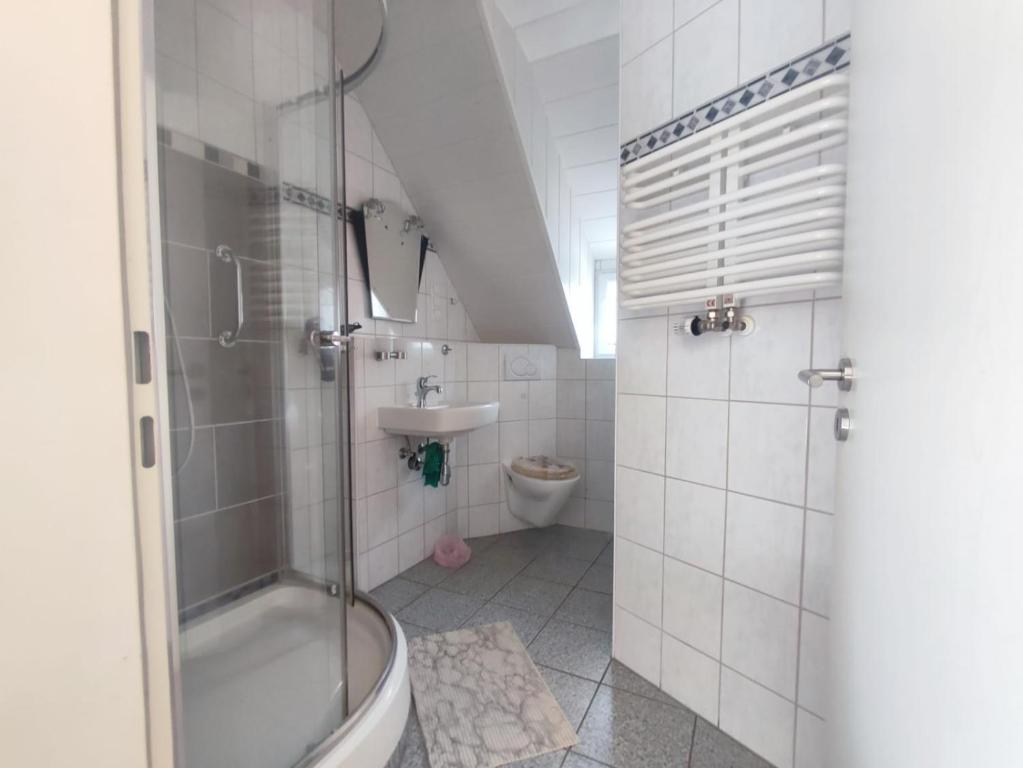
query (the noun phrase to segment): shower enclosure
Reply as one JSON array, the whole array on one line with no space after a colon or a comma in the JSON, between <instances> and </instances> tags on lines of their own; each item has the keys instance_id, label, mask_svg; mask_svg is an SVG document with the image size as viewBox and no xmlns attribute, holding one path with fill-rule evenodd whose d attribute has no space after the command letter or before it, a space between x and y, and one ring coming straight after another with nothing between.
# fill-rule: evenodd
<instances>
[{"instance_id":1,"label":"shower enclosure","mask_svg":"<svg viewBox=\"0 0 1023 768\"><path fill-rule=\"evenodd\" d=\"M346 351L345 262L337 215L344 210L340 142L342 134L334 32L336 8L325 0L153 0L159 215L160 260L152 304L165 316L157 355L166 401L164 478L169 488L177 622L171 642L174 669L176 764L188 768L269 768L336 763L339 742L371 705L408 701L407 682L393 676L395 664L404 664L403 641L394 621L353 589L350 509L349 363Z\"/></svg>"}]
</instances>

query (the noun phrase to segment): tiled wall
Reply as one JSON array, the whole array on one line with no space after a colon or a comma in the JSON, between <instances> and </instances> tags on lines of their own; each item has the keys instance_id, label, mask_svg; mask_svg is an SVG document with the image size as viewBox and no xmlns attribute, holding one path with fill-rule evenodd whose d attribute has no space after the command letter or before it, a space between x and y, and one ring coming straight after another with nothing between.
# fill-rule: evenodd
<instances>
[{"instance_id":1,"label":"tiled wall","mask_svg":"<svg viewBox=\"0 0 1023 768\"><path fill-rule=\"evenodd\" d=\"M560 523L605 531L612 531L614 511L614 381L615 361L610 359L580 359L579 350L558 348L557 383L557 456L574 461L583 478L573 491L573 495L560 515Z\"/></svg>"},{"instance_id":2,"label":"tiled wall","mask_svg":"<svg viewBox=\"0 0 1023 768\"><path fill-rule=\"evenodd\" d=\"M831 367L838 361L840 298L803 295L744 302L757 330L747 337L682 337L671 332L681 309L639 315L622 310L618 338L618 376L614 656L780 767L821 768L825 723L825 681L835 446L830 431L835 399L833 387L810 392L795 374L810 365ZM623 142L848 29L848 2L813 0L692 2L684 0L623 0L621 138Z\"/></svg>"},{"instance_id":3,"label":"tiled wall","mask_svg":"<svg viewBox=\"0 0 1023 768\"><path fill-rule=\"evenodd\" d=\"M371 319L366 313L368 291L350 231L348 248L350 320L362 323L354 346L355 412L353 428L355 445L355 518L358 586L370 589L430 555L437 538L447 531L474 537L515 530L525 526L508 512L500 464L518 456L539 453L554 455L558 449L559 408L585 419L585 388L571 387L569 394L583 399L558 396L563 361L553 345L481 344L436 253L428 252L418 299L418 322L407 324ZM386 434L377 427L376 410L380 405L413 402L417 377L432 374L444 388L442 400L499 400L499 422L454 441L451 484L446 488L425 487L420 473L410 471L397 453L404 440ZM370 196L394 198L411 211L411 205L359 103L349 95L345 100L347 204L356 208ZM594 454L607 464L594 477L605 476L607 482L593 491L595 497L587 518L587 484L579 483L579 497L572 500L564 522L581 526L594 519L607 529L610 521L613 435L610 406L595 380L592 413L608 426L592 435ZM538 367L539 379L530 381L504 381L504 362L506 355L525 355ZM614 373L610 360L590 367L591 378L602 376L606 390ZM405 360L378 361L374 355L380 351L405 353ZM583 449L573 448L571 457L586 471L585 440ZM569 378L586 373L575 352L576 368L566 368ZM446 356L440 351L445 342L452 348Z\"/></svg>"}]
</instances>

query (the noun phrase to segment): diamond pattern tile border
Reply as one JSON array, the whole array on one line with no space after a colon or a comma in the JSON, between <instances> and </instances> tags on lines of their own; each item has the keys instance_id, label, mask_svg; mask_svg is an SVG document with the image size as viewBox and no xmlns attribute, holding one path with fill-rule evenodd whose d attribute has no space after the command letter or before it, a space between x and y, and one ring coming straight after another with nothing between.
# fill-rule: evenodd
<instances>
[{"instance_id":1,"label":"diamond pattern tile border","mask_svg":"<svg viewBox=\"0 0 1023 768\"><path fill-rule=\"evenodd\" d=\"M850 63L851 35L846 34L765 74L739 86L735 89L622 145L620 155L620 165L625 165L650 153L704 130L717 122L826 75L847 68Z\"/></svg>"}]
</instances>

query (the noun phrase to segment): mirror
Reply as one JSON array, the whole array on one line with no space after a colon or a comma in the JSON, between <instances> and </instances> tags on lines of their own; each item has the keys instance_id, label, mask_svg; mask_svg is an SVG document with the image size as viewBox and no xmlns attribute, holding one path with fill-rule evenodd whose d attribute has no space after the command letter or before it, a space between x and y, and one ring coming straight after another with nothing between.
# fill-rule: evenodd
<instances>
[{"instance_id":1,"label":"mirror","mask_svg":"<svg viewBox=\"0 0 1023 768\"><path fill-rule=\"evenodd\" d=\"M396 201L371 199L363 206L361 227L356 226L357 233L361 229L362 235L359 239L359 247L369 288L371 317L409 323L416 322L417 299L428 239L423 234L423 223L419 217L405 212Z\"/></svg>"},{"instance_id":2,"label":"mirror","mask_svg":"<svg viewBox=\"0 0 1023 768\"><path fill-rule=\"evenodd\" d=\"M386 10L384 0L335 0L334 22L336 55L343 79L342 86L346 89L354 84L368 72L380 49L383 39Z\"/></svg>"}]
</instances>

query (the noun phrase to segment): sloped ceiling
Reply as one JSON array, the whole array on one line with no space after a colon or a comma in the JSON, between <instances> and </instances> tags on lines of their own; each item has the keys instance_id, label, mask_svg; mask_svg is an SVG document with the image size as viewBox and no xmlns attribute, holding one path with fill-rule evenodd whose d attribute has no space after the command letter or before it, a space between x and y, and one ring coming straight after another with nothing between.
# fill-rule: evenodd
<instances>
[{"instance_id":1,"label":"sloped ceiling","mask_svg":"<svg viewBox=\"0 0 1023 768\"><path fill-rule=\"evenodd\" d=\"M555 344L567 347L577 346L571 319L515 122L476 0L389 0L384 49L376 66L355 90L427 230L481 340Z\"/></svg>"}]
</instances>

